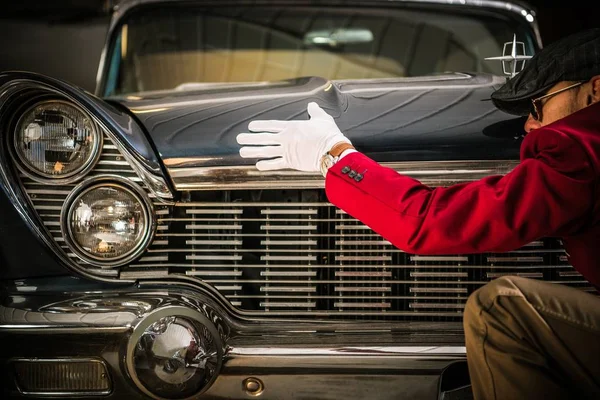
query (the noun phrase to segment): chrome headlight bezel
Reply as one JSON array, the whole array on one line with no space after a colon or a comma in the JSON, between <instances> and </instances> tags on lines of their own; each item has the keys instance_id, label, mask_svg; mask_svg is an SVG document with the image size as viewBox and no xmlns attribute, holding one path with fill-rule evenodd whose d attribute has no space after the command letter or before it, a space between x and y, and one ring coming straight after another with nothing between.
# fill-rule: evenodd
<instances>
[{"instance_id":1,"label":"chrome headlight bezel","mask_svg":"<svg viewBox=\"0 0 600 400\"><path fill-rule=\"evenodd\" d=\"M17 116L10 125L12 132L11 138L12 142L8 148L18 170L25 175L36 182L54 185L61 185L75 182L85 177L90 170L94 168L100 157L103 144L103 131L94 118L82 108L74 102L59 98L53 98L35 97L24 107L22 107ZM93 129L92 134L94 138L92 145L92 150L83 164L74 170L63 175L47 175L33 168L24 160L17 147L19 131L19 128L23 120L37 107L52 103L56 103L73 108L84 116L88 118Z\"/></svg>"},{"instance_id":2,"label":"chrome headlight bezel","mask_svg":"<svg viewBox=\"0 0 600 400\"><path fill-rule=\"evenodd\" d=\"M156 223L153 205L145 192L137 184L123 177L110 175L88 178L75 187L66 199L63 205L60 216L61 229L66 244L74 254L88 264L103 268L111 268L121 266L131 262L141 255L148 247L152 240L156 229ZM142 206L146 223L144 229L141 239L137 245L126 253L118 257L112 259L108 258L97 257L91 254L81 247L75 239L72 231L70 222L74 209L73 205L77 200L87 193L100 187L116 187L127 192L139 201Z\"/></svg>"}]
</instances>

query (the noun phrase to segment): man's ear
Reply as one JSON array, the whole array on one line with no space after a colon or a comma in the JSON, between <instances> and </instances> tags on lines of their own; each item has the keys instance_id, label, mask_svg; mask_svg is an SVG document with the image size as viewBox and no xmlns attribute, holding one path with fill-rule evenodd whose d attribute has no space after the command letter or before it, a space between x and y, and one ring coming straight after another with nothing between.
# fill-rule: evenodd
<instances>
[{"instance_id":1,"label":"man's ear","mask_svg":"<svg viewBox=\"0 0 600 400\"><path fill-rule=\"evenodd\" d=\"M600 75L596 75L590 79L591 86L590 101L591 99L590 104L595 103L600 101Z\"/></svg>"}]
</instances>

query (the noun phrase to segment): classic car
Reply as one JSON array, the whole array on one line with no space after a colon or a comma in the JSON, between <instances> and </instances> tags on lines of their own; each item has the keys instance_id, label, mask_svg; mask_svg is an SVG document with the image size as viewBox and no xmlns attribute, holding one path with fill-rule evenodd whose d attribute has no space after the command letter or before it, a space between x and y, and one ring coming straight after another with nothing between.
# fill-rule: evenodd
<instances>
[{"instance_id":1,"label":"classic car","mask_svg":"<svg viewBox=\"0 0 600 400\"><path fill-rule=\"evenodd\" d=\"M0 74L0 291L0 379L5 397L78 397L180 399L454 399L471 397L461 317L468 294L498 276L513 274L594 290L569 264L560 241L548 237L507 253L428 255L406 254L327 201L321 175L294 171L258 172L252 159L241 159L235 138L254 119L306 119L306 104L314 100L329 112L358 149L379 162L435 187L508 172L518 161L524 120L498 111L489 100L491 93L543 46L534 9L523 3L490 0L354 1L235 1L123 0L114 8L93 94L64 81L34 73L9 71Z\"/></svg>"}]
</instances>

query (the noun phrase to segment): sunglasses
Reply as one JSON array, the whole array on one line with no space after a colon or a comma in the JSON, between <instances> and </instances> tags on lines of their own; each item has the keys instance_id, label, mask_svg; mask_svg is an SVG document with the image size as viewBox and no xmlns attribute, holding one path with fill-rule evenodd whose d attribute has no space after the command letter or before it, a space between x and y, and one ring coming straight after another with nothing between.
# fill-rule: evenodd
<instances>
[{"instance_id":1,"label":"sunglasses","mask_svg":"<svg viewBox=\"0 0 600 400\"><path fill-rule=\"evenodd\" d=\"M543 117L542 114L543 103L542 105L542 100L549 98L560 93L576 87L581 85L587 81L581 81L561 89L555 91L534 99L532 99L532 104L530 109L530 113L535 120L540 122Z\"/></svg>"}]
</instances>

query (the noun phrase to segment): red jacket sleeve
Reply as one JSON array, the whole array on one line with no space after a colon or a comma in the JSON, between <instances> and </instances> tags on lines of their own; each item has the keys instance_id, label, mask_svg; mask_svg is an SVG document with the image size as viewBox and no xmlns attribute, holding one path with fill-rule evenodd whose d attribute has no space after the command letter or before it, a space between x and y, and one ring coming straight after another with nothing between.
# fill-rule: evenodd
<instances>
[{"instance_id":1,"label":"red jacket sleeve","mask_svg":"<svg viewBox=\"0 0 600 400\"><path fill-rule=\"evenodd\" d=\"M551 129L542 128L529 133L521 146L521 163L505 176L491 176L477 181L445 187L432 188L380 165L361 153L348 154L328 171L326 182L326 191L329 201L369 227L403 251L418 254L450 254L513 250L542 237L557 236L576 231L584 224L592 209L595 174L584 152L578 143L565 134ZM356 180L352 170L361 175L363 179Z\"/></svg>"}]
</instances>

